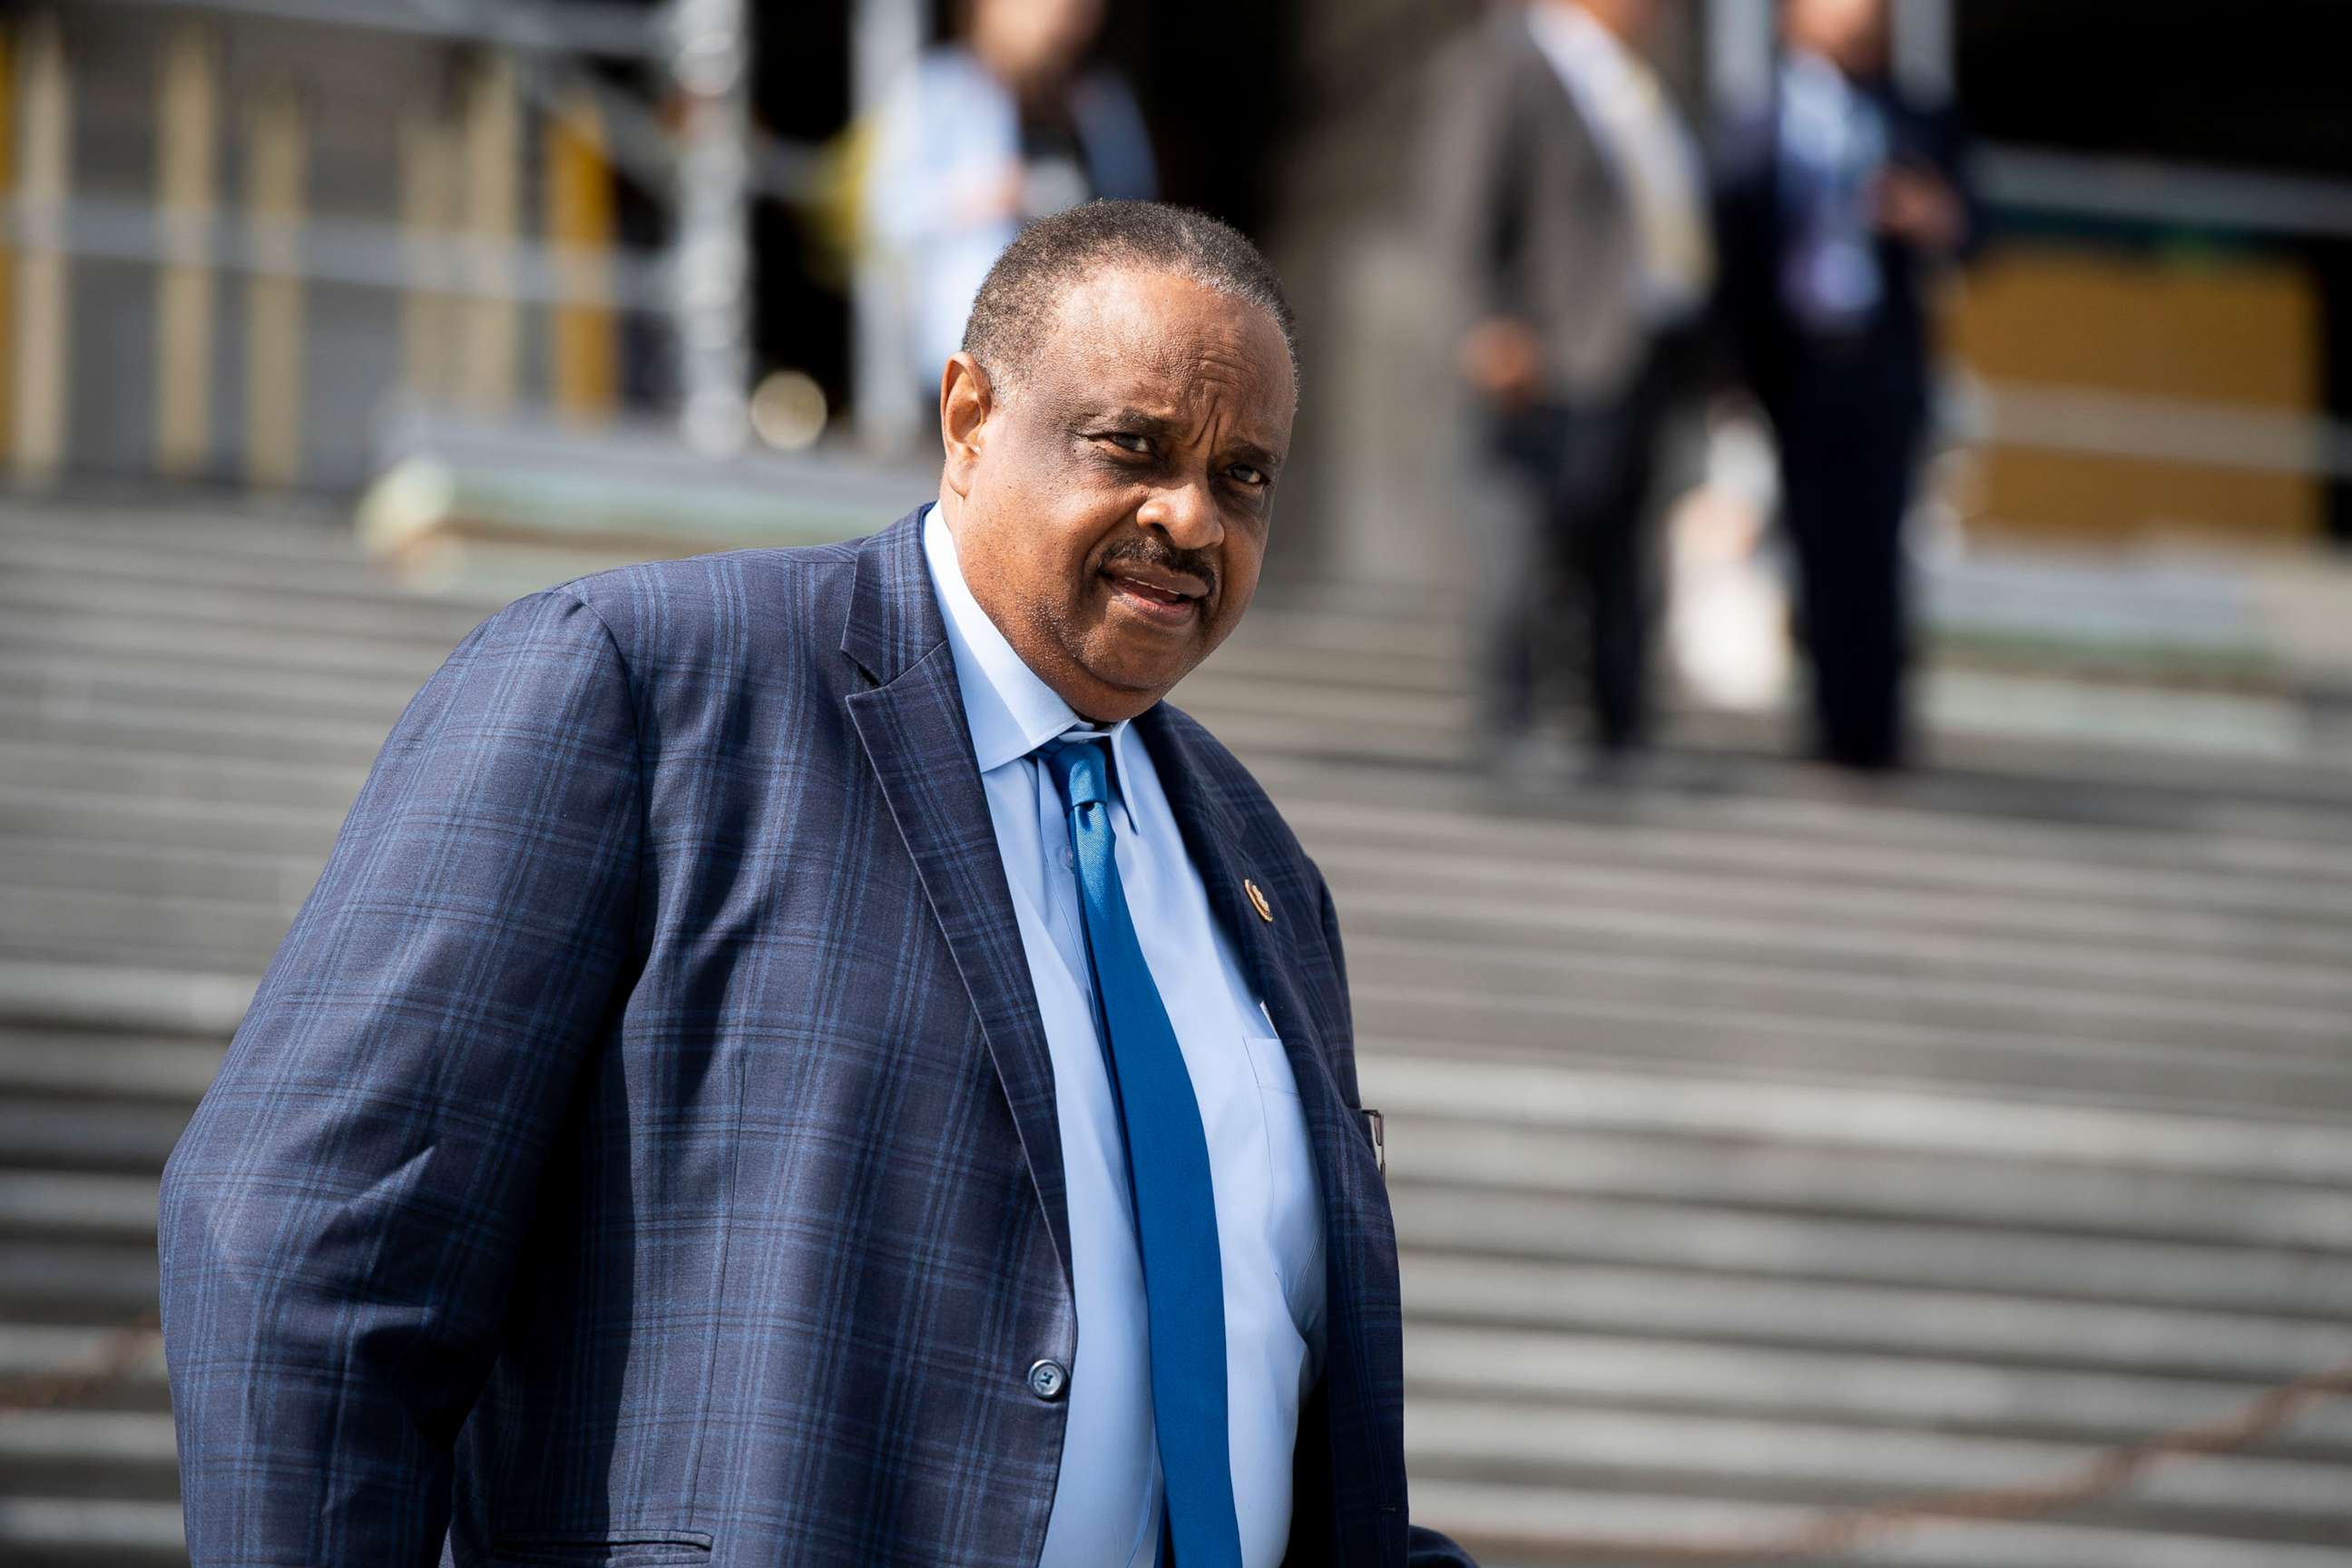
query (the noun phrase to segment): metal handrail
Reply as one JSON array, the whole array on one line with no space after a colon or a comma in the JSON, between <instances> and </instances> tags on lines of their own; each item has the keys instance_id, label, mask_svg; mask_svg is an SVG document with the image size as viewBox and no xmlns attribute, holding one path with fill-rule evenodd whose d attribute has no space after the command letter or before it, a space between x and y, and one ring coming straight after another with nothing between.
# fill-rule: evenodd
<instances>
[{"instance_id":1,"label":"metal handrail","mask_svg":"<svg viewBox=\"0 0 2352 1568\"><path fill-rule=\"evenodd\" d=\"M289 276L311 281L542 303L588 303L650 312L674 309L673 258L669 252L620 247L578 250L526 239L504 241L362 219L311 216L278 233L229 209L208 215L172 211L142 199L78 196L59 205L24 197L0 200L0 236L12 247L75 258L166 266L200 265L242 274ZM574 263L590 257L604 276L583 279Z\"/></svg>"}]
</instances>

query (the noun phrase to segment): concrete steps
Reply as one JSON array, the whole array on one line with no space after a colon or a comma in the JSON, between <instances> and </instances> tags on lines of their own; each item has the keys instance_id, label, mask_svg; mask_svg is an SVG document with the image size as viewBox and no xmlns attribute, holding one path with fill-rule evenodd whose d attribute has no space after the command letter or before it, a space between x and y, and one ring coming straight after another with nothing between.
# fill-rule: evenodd
<instances>
[{"instance_id":1,"label":"concrete steps","mask_svg":"<svg viewBox=\"0 0 2352 1568\"><path fill-rule=\"evenodd\" d=\"M1179 698L1250 760L1328 874L1348 934L1366 1099L1385 1110L1407 1306L1408 1447L1416 1515L1472 1541L1489 1565L1560 1562L1570 1537L1765 1542L1827 1510L2053 1478L2108 1446L2227 1415L2273 1384L2352 1359L2352 778L2285 755L2232 714L2188 713L2200 746L2140 749L1962 732L1938 748L1949 766L1864 798L1777 756L1771 722L1684 714L1653 782L1629 791L1499 790L1470 772L1463 636L1425 606L1401 616L1338 592L1267 605ZM358 562L344 532L320 521L34 507L0 511L0 1389L114 1355L114 1373L0 1421L0 1562L159 1565L181 1561L167 1397L152 1341L117 1337L152 1306L154 1185L163 1162L401 705L496 596L406 595ZM2048 1519L1933 1524L1836 1559L1969 1568L2315 1568L2352 1555L2352 1405L2338 1401L2237 1454L2175 1464Z\"/></svg>"}]
</instances>

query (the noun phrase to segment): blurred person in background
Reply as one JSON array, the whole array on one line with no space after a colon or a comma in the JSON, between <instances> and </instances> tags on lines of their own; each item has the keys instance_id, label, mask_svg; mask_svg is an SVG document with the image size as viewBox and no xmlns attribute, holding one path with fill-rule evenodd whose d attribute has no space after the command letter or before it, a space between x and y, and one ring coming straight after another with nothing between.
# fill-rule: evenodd
<instances>
[{"instance_id":1,"label":"blurred person in background","mask_svg":"<svg viewBox=\"0 0 2352 1568\"><path fill-rule=\"evenodd\" d=\"M965 0L959 39L929 51L885 110L866 195L870 230L898 261L903 291L909 386L922 406L936 404L940 368L960 348L967 312L992 264L1024 223L1098 198L1152 199L1157 194L1156 164L1145 125L1129 88L1114 69L1087 61L1103 24L1103 0Z\"/></svg>"},{"instance_id":2,"label":"blurred person in background","mask_svg":"<svg viewBox=\"0 0 2352 1568\"><path fill-rule=\"evenodd\" d=\"M1643 52L1672 0L1536 0L1497 10L1440 66L1429 132L1426 210L1453 298L1459 369L1475 400L1473 450L1480 481L1495 480L1480 596L1486 637L1486 721L1496 764L1507 774L1528 770L1536 698L1553 620L1571 607L1561 590L1571 584L1587 626L1593 741L1605 769L1632 753L1645 739L1649 613L1644 533L1660 431L1681 353L1703 314L1713 278L1703 165L1693 140Z\"/></svg>"},{"instance_id":3,"label":"blurred person in background","mask_svg":"<svg viewBox=\"0 0 2352 1568\"><path fill-rule=\"evenodd\" d=\"M1794 551L1820 754L1834 763L1864 772L1899 768L1906 757L1905 678L1910 654L1902 531L1928 419L1931 347L1921 292L1925 275L1964 251L1977 226L1961 172L1959 139L1948 112L1908 101L1887 75L1889 20L1886 0L1783 0L1783 52L1769 100L1727 121L1717 161L1717 229L1723 255L1719 312L1742 374L1772 425L1779 446L1784 516Z\"/></svg>"}]
</instances>

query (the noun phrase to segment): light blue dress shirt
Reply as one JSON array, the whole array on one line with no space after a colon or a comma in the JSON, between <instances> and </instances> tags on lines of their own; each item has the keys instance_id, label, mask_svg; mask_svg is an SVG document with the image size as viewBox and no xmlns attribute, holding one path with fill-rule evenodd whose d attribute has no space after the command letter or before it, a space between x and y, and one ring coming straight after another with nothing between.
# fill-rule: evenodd
<instances>
[{"instance_id":1,"label":"light blue dress shirt","mask_svg":"<svg viewBox=\"0 0 2352 1568\"><path fill-rule=\"evenodd\" d=\"M967 588L953 536L935 504L924 521L923 545L946 626L974 749L1051 1054L1067 1193L1077 1330L1061 1471L1040 1568L1150 1568L1163 1500L1153 1430L1145 1293L1119 1129L1098 1036L1073 858L1060 794L1034 750L1072 728L1092 728L1023 662ZM1209 1150L1223 1271L1234 1490L1246 1568L1277 1568L1287 1539L1297 1410L1320 1371L1326 1297L1320 1205L1297 1091L1280 1042L1213 914L1147 751L1125 721L1108 727L1113 758L1116 858L1135 927L1194 1085Z\"/></svg>"}]
</instances>

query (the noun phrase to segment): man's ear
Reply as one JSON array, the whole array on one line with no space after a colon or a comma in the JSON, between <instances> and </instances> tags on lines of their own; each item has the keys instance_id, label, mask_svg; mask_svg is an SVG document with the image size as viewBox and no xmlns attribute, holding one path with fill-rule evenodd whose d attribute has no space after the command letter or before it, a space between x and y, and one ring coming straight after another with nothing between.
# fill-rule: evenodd
<instances>
[{"instance_id":1,"label":"man's ear","mask_svg":"<svg viewBox=\"0 0 2352 1568\"><path fill-rule=\"evenodd\" d=\"M951 356L943 369L940 397L940 430L945 458L944 482L960 496L968 496L984 447L987 428L994 408L994 391L985 372L969 353L960 352Z\"/></svg>"}]
</instances>

